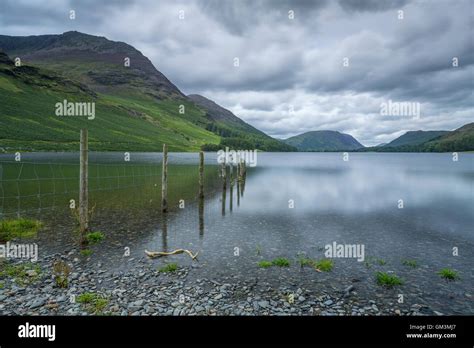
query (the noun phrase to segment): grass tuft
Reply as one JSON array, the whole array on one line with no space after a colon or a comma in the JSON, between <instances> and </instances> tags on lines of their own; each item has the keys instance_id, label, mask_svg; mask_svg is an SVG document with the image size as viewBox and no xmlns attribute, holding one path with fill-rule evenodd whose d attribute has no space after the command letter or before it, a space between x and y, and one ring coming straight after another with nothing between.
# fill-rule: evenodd
<instances>
[{"instance_id":1,"label":"grass tuft","mask_svg":"<svg viewBox=\"0 0 474 348\"><path fill-rule=\"evenodd\" d=\"M258 264L259 267L262 268L268 268L274 265L273 264L273 263L269 261L260 261Z\"/></svg>"},{"instance_id":2,"label":"grass tuft","mask_svg":"<svg viewBox=\"0 0 474 348\"><path fill-rule=\"evenodd\" d=\"M101 314L107 305L109 301L101 295L96 293L88 292L80 294L77 298L77 302L82 304L86 310L88 312L92 314Z\"/></svg>"},{"instance_id":3,"label":"grass tuft","mask_svg":"<svg viewBox=\"0 0 474 348\"><path fill-rule=\"evenodd\" d=\"M30 238L35 237L38 231L42 226L41 221L29 219L21 218L19 219L12 219L4 220L0 221L0 242L5 242L17 238Z\"/></svg>"},{"instance_id":4,"label":"grass tuft","mask_svg":"<svg viewBox=\"0 0 474 348\"><path fill-rule=\"evenodd\" d=\"M80 252L81 255L85 257L87 257L91 255L92 255L93 251L92 253L92 250L88 249L82 249Z\"/></svg>"},{"instance_id":5,"label":"grass tuft","mask_svg":"<svg viewBox=\"0 0 474 348\"><path fill-rule=\"evenodd\" d=\"M277 258L272 261L272 265L280 267L289 267L290 265L290 261L288 259L284 258Z\"/></svg>"},{"instance_id":6,"label":"grass tuft","mask_svg":"<svg viewBox=\"0 0 474 348\"><path fill-rule=\"evenodd\" d=\"M379 285L391 288L392 287L403 284L403 282L400 278L395 275L392 275L385 272L377 272L376 274L376 278L377 282Z\"/></svg>"},{"instance_id":7,"label":"grass tuft","mask_svg":"<svg viewBox=\"0 0 474 348\"><path fill-rule=\"evenodd\" d=\"M332 259L322 259L314 262L313 267L318 270L325 272L333 271L332 270L334 266L334 263Z\"/></svg>"},{"instance_id":8,"label":"grass tuft","mask_svg":"<svg viewBox=\"0 0 474 348\"><path fill-rule=\"evenodd\" d=\"M41 273L41 269L39 265L31 263L23 263L18 265L2 264L1 267L0 274L0 278L5 278L9 277L15 282L22 286L32 283L39 279Z\"/></svg>"},{"instance_id":9,"label":"grass tuft","mask_svg":"<svg viewBox=\"0 0 474 348\"><path fill-rule=\"evenodd\" d=\"M445 269L441 269L438 273L441 277L449 281L454 281L460 278L457 271L447 268L443 268Z\"/></svg>"},{"instance_id":10,"label":"grass tuft","mask_svg":"<svg viewBox=\"0 0 474 348\"><path fill-rule=\"evenodd\" d=\"M402 259L402 264L408 267L415 268L419 267L418 266L418 264L416 260L404 259L403 261Z\"/></svg>"},{"instance_id":11,"label":"grass tuft","mask_svg":"<svg viewBox=\"0 0 474 348\"><path fill-rule=\"evenodd\" d=\"M178 264L174 263L170 263L161 268L157 270L162 273L167 273L174 272L178 270Z\"/></svg>"},{"instance_id":12,"label":"grass tuft","mask_svg":"<svg viewBox=\"0 0 474 348\"><path fill-rule=\"evenodd\" d=\"M99 231L95 231L97 232L93 232L86 234L86 241L88 245L91 245L96 244L102 241L105 237L103 233Z\"/></svg>"}]
</instances>

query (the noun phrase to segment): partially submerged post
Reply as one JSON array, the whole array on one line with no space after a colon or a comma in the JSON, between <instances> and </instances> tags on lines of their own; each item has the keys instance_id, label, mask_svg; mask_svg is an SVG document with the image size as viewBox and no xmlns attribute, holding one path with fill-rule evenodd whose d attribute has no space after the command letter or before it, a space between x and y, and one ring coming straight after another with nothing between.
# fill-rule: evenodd
<instances>
[{"instance_id":1,"label":"partially submerged post","mask_svg":"<svg viewBox=\"0 0 474 348\"><path fill-rule=\"evenodd\" d=\"M203 175L204 171L204 154L202 150L199 154L199 198L202 199L204 198L204 179Z\"/></svg>"},{"instance_id":2,"label":"partially submerged post","mask_svg":"<svg viewBox=\"0 0 474 348\"><path fill-rule=\"evenodd\" d=\"M198 209L199 221L199 235L202 239L204 232L204 180L204 154L202 150L199 154L199 205Z\"/></svg>"},{"instance_id":3,"label":"partially submerged post","mask_svg":"<svg viewBox=\"0 0 474 348\"><path fill-rule=\"evenodd\" d=\"M88 230L89 219L88 200L88 129L81 129L80 136L80 172L79 195L79 212L80 234L81 244L85 244L85 235Z\"/></svg>"},{"instance_id":4,"label":"partially submerged post","mask_svg":"<svg viewBox=\"0 0 474 348\"><path fill-rule=\"evenodd\" d=\"M226 188L226 173L227 175L226 163L225 158L221 165L221 175L223 182L223 189L225 192Z\"/></svg>"},{"instance_id":5,"label":"partially submerged post","mask_svg":"<svg viewBox=\"0 0 474 348\"><path fill-rule=\"evenodd\" d=\"M167 168L168 158L167 145L163 143L163 152L162 173L162 212L167 212L168 205L167 196Z\"/></svg>"}]
</instances>

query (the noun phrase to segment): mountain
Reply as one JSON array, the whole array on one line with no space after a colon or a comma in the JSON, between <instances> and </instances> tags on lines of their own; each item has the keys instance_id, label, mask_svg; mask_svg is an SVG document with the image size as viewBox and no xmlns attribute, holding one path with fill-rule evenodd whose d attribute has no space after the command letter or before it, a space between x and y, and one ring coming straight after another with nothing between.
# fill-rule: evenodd
<instances>
[{"instance_id":1,"label":"mountain","mask_svg":"<svg viewBox=\"0 0 474 348\"><path fill-rule=\"evenodd\" d=\"M208 147L216 147L241 143L266 151L286 151L294 149L268 136L243 122L234 115L230 117L216 106L210 111L194 100L186 96L139 51L127 44L73 31L58 35L48 35L17 37L0 35L0 52L5 52L1 55L0 70L0 121L3 129L0 135L0 146L10 151L14 149L33 150L77 150L79 128L88 127L93 150L161 151L163 142L168 144L170 151L194 151ZM95 103L97 116L93 121L82 117L55 117L55 104L64 101ZM21 66L15 66L12 61L18 57L21 61Z\"/></svg>"},{"instance_id":2,"label":"mountain","mask_svg":"<svg viewBox=\"0 0 474 348\"><path fill-rule=\"evenodd\" d=\"M321 131L313 131L301 134L284 140L284 142L295 147L300 151L336 151L355 150L365 147L349 134L342 133L335 131L323 130Z\"/></svg>"},{"instance_id":3,"label":"mountain","mask_svg":"<svg viewBox=\"0 0 474 348\"><path fill-rule=\"evenodd\" d=\"M218 146L207 146L207 150L215 149L227 146L242 149L251 149L256 148L268 151L297 151L295 148L280 141L272 138L259 130L248 124L236 116L230 111L220 106L213 101L206 98L200 95L193 94L188 96L197 106L204 110L210 122L207 129L224 137Z\"/></svg>"},{"instance_id":4,"label":"mountain","mask_svg":"<svg viewBox=\"0 0 474 348\"><path fill-rule=\"evenodd\" d=\"M0 35L0 49L7 53L11 57L19 57L23 64L36 66L55 71L88 85L95 90L102 92L119 92L130 93L130 89L134 92L144 92L157 98L174 97L184 97L177 87L170 82L164 75L155 68L149 59L133 47L125 43L112 41L105 38L81 33L75 31L71 31L60 35L48 35L17 37ZM125 66L126 59L129 59L129 67Z\"/></svg>"},{"instance_id":5,"label":"mountain","mask_svg":"<svg viewBox=\"0 0 474 348\"><path fill-rule=\"evenodd\" d=\"M368 147L357 151L367 152L371 151L380 152L441 152L464 151L474 151L474 123L470 123L452 131L428 131L424 132L420 131L412 132L408 132L386 145L379 147ZM399 142L397 146L391 146L391 144L400 139L403 139L405 135L410 135L403 142ZM419 138L429 139L420 143Z\"/></svg>"},{"instance_id":6,"label":"mountain","mask_svg":"<svg viewBox=\"0 0 474 348\"><path fill-rule=\"evenodd\" d=\"M16 66L6 54L0 52L0 147L5 151L37 151L41 150L74 151L78 150L79 129L85 127L89 129L90 150L95 151L101 150L134 151L161 151L163 142L169 144L172 151L184 151L197 150L205 143L219 143L220 137L186 120L176 117L174 112L167 110L166 105L172 110L175 101L163 101L159 104L150 98L135 99L97 93L86 85L67 78L62 75L31 66ZM95 104L95 118L90 120L86 117L72 116L56 116L56 103L65 101ZM204 113L190 104L189 112L200 113L204 118Z\"/></svg>"},{"instance_id":7,"label":"mountain","mask_svg":"<svg viewBox=\"0 0 474 348\"><path fill-rule=\"evenodd\" d=\"M385 145L384 146L390 147L394 147L406 145L418 145L448 133L448 131L425 131L419 130L417 131L409 131Z\"/></svg>"}]
</instances>

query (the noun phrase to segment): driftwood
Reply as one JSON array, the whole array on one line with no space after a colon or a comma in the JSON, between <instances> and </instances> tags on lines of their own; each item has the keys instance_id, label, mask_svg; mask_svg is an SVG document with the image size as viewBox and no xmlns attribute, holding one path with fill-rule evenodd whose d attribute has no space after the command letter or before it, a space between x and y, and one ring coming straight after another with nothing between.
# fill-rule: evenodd
<instances>
[{"instance_id":1,"label":"driftwood","mask_svg":"<svg viewBox=\"0 0 474 348\"><path fill-rule=\"evenodd\" d=\"M192 252L188 250L184 249L178 249L171 252L165 252L149 251L145 250L145 253L148 257L153 258L161 257L166 256L179 254L184 253L188 254L193 260L196 260L199 253L198 251L196 254L192 254Z\"/></svg>"}]
</instances>

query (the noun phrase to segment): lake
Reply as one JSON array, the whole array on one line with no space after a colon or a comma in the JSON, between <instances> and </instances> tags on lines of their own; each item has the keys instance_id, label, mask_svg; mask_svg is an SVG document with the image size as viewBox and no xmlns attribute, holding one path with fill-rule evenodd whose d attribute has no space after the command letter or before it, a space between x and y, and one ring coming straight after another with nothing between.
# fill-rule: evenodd
<instances>
[{"instance_id":1,"label":"lake","mask_svg":"<svg viewBox=\"0 0 474 348\"><path fill-rule=\"evenodd\" d=\"M245 185L234 185L231 194L229 182L224 196L216 153L205 153L205 199L200 211L198 196L198 153L170 153L169 158L169 212L163 216L160 207L161 183L161 153L132 153L130 162L124 162L123 153L90 153L90 206L94 207L91 220L91 229L102 231L106 237L89 259L80 261L84 264L99 262L110 270L120 270L132 267L124 258L124 248L130 249L130 257L164 265L165 260L147 260L143 250L166 251L183 248L199 252L199 264L189 276L193 279L228 276L234 279L264 279L277 286L286 278L297 285L339 291L350 284L356 284L358 296L383 299L388 304L397 300L400 293L407 303L425 303L444 314L470 314L474 313L472 300L474 247L474 154L460 153L457 161L448 153L350 153L346 162L342 153L258 153L256 168L247 168ZM46 224L36 239L41 256L70 249L75 243L75 222L69 207L71 199L78 200L78 153L24 153L20 162L15 162L13 155L0 155L1 200L0 213L3 218L22 216L37 218ZM311 269L297 267L298 259L304 256L316 259L325 258L325 246L332 243L364 245L364 261L353 258L335 258L333 271L318 273ZM403 286L383 292L375 281L376 271L392 273L403 279ZM260 269L258 261L286 257L292 264L291 271L278 268ZM443 267L458 270L461 279L454 282L445 281L437 274ZM194 263L187 256L175 258L185 266ZM405 260L415 260L418 267L407 267Z\"/></svg>"}]
</instances>

